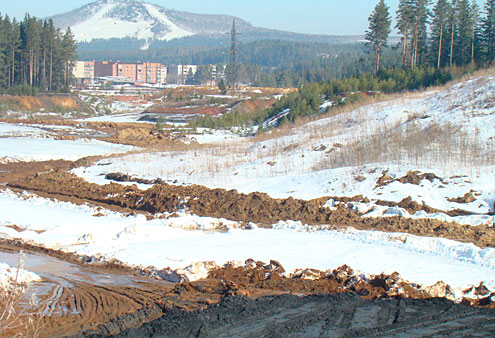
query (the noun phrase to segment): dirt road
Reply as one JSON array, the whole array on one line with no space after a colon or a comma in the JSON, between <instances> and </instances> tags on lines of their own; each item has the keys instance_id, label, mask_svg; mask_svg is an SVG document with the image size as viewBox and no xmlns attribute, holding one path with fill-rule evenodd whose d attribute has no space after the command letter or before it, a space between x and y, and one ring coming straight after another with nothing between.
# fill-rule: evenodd
<instances>
[{"instance_id":1,"label":"dirt road","mask_svg":"<svg viewBox=\"0 0 495 338\"><path fill-rule=\"evenodd\" d=\"M441 299L422 300L398 299L367 301L356 295L347 294L315 295L301 298L293 295L269 296L254 300L244 296L226 297L221 303L214 305L203 311L185 312L176 309L169 311L163 316L156 320L139 328L130 329L113 337L152 337L156 338L169 337L434 337L489 337L495 335L495 310L466 307ZM87 336L94 338L105 337L99 333Z\"/></svg>"}]
</instances>

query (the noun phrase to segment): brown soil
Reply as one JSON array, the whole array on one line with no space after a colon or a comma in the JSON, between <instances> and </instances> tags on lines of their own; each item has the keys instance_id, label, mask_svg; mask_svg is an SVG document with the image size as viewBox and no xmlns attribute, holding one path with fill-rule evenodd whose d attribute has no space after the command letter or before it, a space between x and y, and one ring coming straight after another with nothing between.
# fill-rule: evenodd
<instances>
[{"instance_id":1,"label":"brown soil","mask_svg":"<svg viewBox=\"0 0 495 338\"><path fill-rule=\"evenodd\" d=\"M47 95L29 96L7 95L0 95L0 103L7 103L13 108L31 111L38 110L43 108L47 109L54 108L61 109L66 111L77 110L87 110L86 106L82 104L79 100L69 95Z\"/></svg>"},{"instance_id":2,"label":"brown soil","mask_svg":"<svg viewBox=\"0 0 495 338\"><path fill-rule=\"evenodd\" d=\"M162 132L154 130L154 124L136 123L93 122L83 122L68 120L55 120L35 119L31 120L11 119L0 119L0 122L26 124L30 125L43 126L49 125L66 126L89 129L108 135L108 137L96 137L96 139L117 144L122 144L135 146L143 148L150 148L165 147L177 144L183 144L178 137L170 133ZM53 133L57 139L76 139L80 136L67 136L62 134L58 135L56 129Z\"/></svg>"},{"instance_id":3,"label":"brown soil","mask_svg":"<svg viewBox=\"0 0 495 338\"><path fill-rule=\"evenodd\" d=\"M444 180L432 173L426 173L420 174L419 171L410 171L403 177L394 179L389 175L387 171L383 171L382 176L378 180L375 189L379 187L387 185L395 181L402 183L407 183L416 185L420 184L422 180L426 179L432 182L437 179L444 184Z\"/></svg>"},{"instance_id":4,"label":"brown soil","mask_svg":"<svg viewBox=\"0 0 495 338\"><path fill-rule=\"evenodd\" d=\"M469 192L464 195L465 196L454 198L448 199L448 201L463 204L468 204L473 202L477 199L473 196L472 192Z\"/></svg>"},{"instance_id":5,"label":"brown soil","mask_svg":"<svg viewBox=\"0 0 495 338\"><path fill-rule=\"evenodd\" d=\"M173 114L196 115L217 115L221 114L225 112L225 108L220 107L202 106L186 108L184 107L171 107L165 106L158 105L151 107L147 108L144 113L165 114L163 115L169 114Z\"/></svg>"},{"instance_id":6,"label":"brown soil","mask_svg":"<svg viewBox=\"0 0 495 338\"><path fill-rule=\"evenodd\" d=\"M166 97L168 96L174 99L180 97L184 97L195 94L198 95L220 95L220 91L217 86L183 86L175 88L170 88L166 89L158 95L154 95L154 98L157 98L161 96ZM285 95L298 90L295 88L288 88L248 87L240 87L239 90L241 90L244 95L248 95L254 97L259 96L263 97L277 95Z\"/></svg>"},{"instance_id":7,"label":"brown soil","mask_svg":"<svg viewBox=\"0 0 495 338\"><path fill-rule=\"evenodd\" d=\"M420 311L414 311L413 318L439 312L450 321L461 320L466 317L460 315L464 309L468 310L468 316L480 313L492 313L493 304L490 293L482 290L483 299L485 309L463 307L444 300L432 299L437 292L449 292L448 286L442 285L432 290L422 290L417 286L402 281L397 273L376 275L367 282L356 277L349 266L342 266L328 274L311 270L312 280L303 277L305 272L290 278L282 277L283 267L274 260L268 264L248 260L243 268L228 266L211 271L207 279L191 283L187 282L178 284L170 291L162 294L155 304L164 312L158 319L152 319L151 323L119 333L117 329L136 317L131 315L110 322L85 332L76 337L103 337L113 334L124 337L150 337L157 333L161 336L179 337L184 336L245 336L247 330L254 330L260 321L266 321L266 325L270 326L298 321L305 317L313 318L303 326L326 322L321 316L332 309L330 317L336 319L335 328L339 328L344 335L356 321L364 321L377 320L377 327L386 326L384 322L396 323L414 308L412 299L422 300ZM273 300L288 299L298 302L303 299L312 299L327 295L334 295L326 298L326 303L329 308L324 311L314 311L316 303L312 301L307 306L296 310L290 305L287 314L280 316L288 304L276 304ZM358 303L349 315L349 320L343 321L338 309L348 298L352 298ZM379 308L367 311L380 302L389 303L393 299L403 305L392 311ZM217 325L217 320L228 327L230 331L209 332ZM475 327L479 329L490 330L493 319L488 323L480 322ZM297 331L297 327L284 327L285 334L268 336L284 336ZM457 317L446 313L456 306ZM417 321L402 323L412 329ZM434 309L439 301L445 306L441 309ZM232 303L230 307L224 307L225 303ZM383 318L388 313L388 321ZM287 315L287 320L280 320ZM370 331L363 336L370 336ZM236 334L234 329L240 330Z\"/></svg>"},{"instance_id":8,"label":"brown soil","mask_svg":"<svg viewBox=\"0 0 495 338\"><path fill-rule=\"evenodd\" d=\"M102 186L90 183L74 175L59 170L18 179L8 183L9 187L37 192L73 200L79 199L130 210L138 210L153 214L166 212L173 213L186 208L192 213L201 216L224 218L245 223L254 222L263 225L270 225L282 220L298 220L307 224L337 228L349 226L359 229L374 230L389 232L403 232L416 235L442 237L475 244L481 247L495 247L495 229L491 227L464 225L429 219L413 219L397 217L379 218L363 218L342 204L335 210L322 207L330 197L316 199L308 201L290 198L284 199L274 199L263 193L241 194L234 190L211 189L201 186L179 186L164 184L157 184L144 192L135 186L124 186L113 183Z\"/></svg>"},{"instance_id":9,"label":"brown soil","mask_svg":"<svg viewBox=\"0 0 495 338\"><path fill-rule=\"evenodd\" d=\"M102 158L99 156L93 156L80 159L76 161L55 160L36 162L13 162L4 164L0 163L0 183L4 183L23 177L42 172L59 169L62 170L70 170L77 167L84 166L88 166Z\"/></svg>"},{"instance_id":10,"label":"brown soil","mask_svg":"<svg viewBox=\"0 0 495 338\"><path fill-rule=\"evenodd\" d=\"M247 113L254 112L258 110L265 109L270 107L277 101L272 99L268 99L270 100L243 100L233 106L232 109L240 112Z\"/></svg>"}]
</instances>

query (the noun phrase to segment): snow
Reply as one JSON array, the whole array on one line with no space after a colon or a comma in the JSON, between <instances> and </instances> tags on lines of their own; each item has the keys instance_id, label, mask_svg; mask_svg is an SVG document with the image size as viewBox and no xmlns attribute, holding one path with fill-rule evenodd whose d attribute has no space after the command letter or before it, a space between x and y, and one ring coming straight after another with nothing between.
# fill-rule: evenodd
<instances>
[{"instance_id":1,"label":"snow","mask_svg":"<svg viewBox=\"0 0 495 338\"><path fill-rule=\"evenodd\" d=\"M103 122L126 123L151 123L148 121L139 121L139 119L143 116L140 112L138 113L131 113L119 114L105 115L93 117L82 120L82 121L95 122Z\"/></svg>"},{"instance_id":2,"label":"snow","mask_svg":"<svg viewBox=\"0 0 495 338\"><path fill-rule=\"evenodd\" d=\"M25 286L31 283L41 281L41 277L34 273L25 270L20 267L12 267L4 263L0 263L0 290L6 290L11 288L14 284L21 285Z\"/></svg>"},{"instance_id":3,"label":"snow","mask_svg":"<svg viewBox=\"0 0 495 338\"><path fill-rule=\"evenodd\" d=\"M172 22L166 15L161 12L157 6L150 4L144 4L150 15L151 15L156 19L167 26L170 31L168 34L160 39L165 40L169 40L177 38L182 38L188 36L194 35L194 33L189 32L179 27Z\"/></svg>"},{"instance_id":4,"label":"snow","mask_svg":"<svg viewBox=\"0 0 495 338\"><path fill-rule=\"evenodd\" d=\"M4 123L0 123L0 137L16 137L22 136L24 137L29 136L38 137L43 136L46 134L38 128L35 128L27 126L14 124Z\"/></svg>"},{"instance_id":5,"label":"snow","mask_svg":"<svg viewBox=\"0 0 495 338\"><path fill-rule=\"evenodd\" d=\"M167 181L185 185L198 184L213 188L235 189L243 193L264 192L275 198L292 198L310 199L328 196L363 196L373 201L382 200L397 202L410 196L413 201L444 211L461 209L473 214L486 214L494 211L495 193L495 160L493 156L495 133L495 76L491 75L467 80L451 87L411 94L384 102L378 102L332 116L316 120L284 133L273 132L273 136L265 140L255 141L245 138L223 139L223 147L207 147L193 151L173 151L131 155L106 161L107 166L95 166L77 169L73 172L92 182L103 184L102 175L112 172L125 172L131 175L150 179L161 178ZM393 178L403 178L410 170L434 174L443 180L424 180L418 185L395 181L382 186L376 184L384 170ZM470 203L458 203L448 200L463 196L471 191L476 200ZM482 216L457 220L477 224L489 224L491 220ZM428 141L428 133L451 138ZM221 140L223 131L212 132ZM406 139L397 141L397 133ZM355 144L362 144L362 148L355 150ZM449 219L447 215L435 215Z\"/></svg>"},{"instance_id":6,"label":"snow","mask_svg":"<svg viewBox=\"0 0 495 338\"><path fill-rule=\"evenodd\" d=\"M80 139L74 141L62 140L56 140L52 138L0 138L0 162L31 161L42 161L63 159L73 161L87 156L106 155L124 153L138 149L134 147L114 144L96 140Z\"/></svg>"},{"instance_id":7,"label":"snow","mask_svg":"<svg viewBox=\"0 0 495 338\"><path fill-rule=\"evenodd\" d=\"M73 33L77 42L89 42L94 39L100 39L123 38L129 37L141 39L151 39L155 37L154 29L157 24L164 25L169 31L155 38L160 40L169 40L189 36L194 34L178 27L166 17L167 16L160 12L156 6L148 4L143 4L154 21L148 21L140 15L133 21L126 21L112 17L110 13L118 7L118 3L109 2L87 20L71 27Z\"/></svg>"},{"instance_id":8,"label":"snow","mask_svg":"<svg viewBox=\"0 0 495 338\"><path fill-rule=\"evenodd\" d=\"M491 288L495 288L495 248L481 249L473 245L439 238L427 238L404 234L363 231L353 229L312 231L310 227L297 222L288 221L275 224L273 229L261 229L251 223L250 230L238 229L238 223L221 219L194 216L182 213L177 217L149 220L143 215L131 216L83 205L79 206L69 203L46 199L25 193L19 194L7 190L0 193L0 234L4 237L13 237L49 247L108 260L116 259L133 266L153 266L159 269L170 267L175 270L184 269L198 262L214 261L219 266L231 261L243 261L250 258L267 262L271 259L277 260L289 271L308 267L322 270L333 269L346 264L363 273L373 274L399 272L405 280L426 285L431 285L441 280L455 288L465 289L482 281ZM14 224L24 230L19 232L8 226ZM198 276L190 275L191 279L200 276L205 272L199 272Z\"/></svg>"}]
</instances>

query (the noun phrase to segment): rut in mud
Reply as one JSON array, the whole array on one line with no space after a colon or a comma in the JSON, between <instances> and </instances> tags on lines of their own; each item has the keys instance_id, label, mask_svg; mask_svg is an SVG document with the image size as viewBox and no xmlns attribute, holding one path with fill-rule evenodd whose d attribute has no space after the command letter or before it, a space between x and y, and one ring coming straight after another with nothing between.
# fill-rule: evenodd
<instances>
[{"instance_id":1,"label":"rut in mud","mask_svg":"<svg viewBox=\"0 0 495 338\"><path fill-rule=\"evenodd\" d=\"M114 337L242 337L418 337L425 336L448 337L486 337L493 336L495 329L495 311L491 309L480 309L467 307L441 299L421 300L401 299L366 301L356 295L347 294L314 295L301 298L293 295L267 296L254 300L244 296L226 297L218 304L212 305L205 311L184 312L179 309L165 310L164 316L140 327L128 330ZM105 337L106 333L102 331L76 337Z\"/></svg>"},{"instance_id":2,"label":"rut in mud","mask_svg":"<svg viewBox=\"0 0 495 338\"><path fill-rule=\"evenodd\" d=\"M335 227L351 226L358 229L408 233L416 235L442 237L463 242L470 242L481 247L495 247L495 231L494 227L464 225L444 222L432 219L412 219L400 217L374 218L361 218L361 215L340 204L335 211L322 206L332 197L320 198L308 201L290 198L284 199L274 199L263 193L241 194L234 190L212 189L197 185L187 186L180 186L164 184L157 184L145 191L139 189L135 186L124 186L113 183L102 186L90 183L72 174L59 170L51 172L38 174L13 181L7 185L11 187L69 199L95 202L108 206L118 207L127 210L137 210L154 214L167 212L172 213L185 209L196 215L220 218L243 222L254 222L261 225L270 225L282 220L293 220L312 225L329 225ZM405 200L397 205L407 206L415 203ZM344 203L352 199L340 198Z\"/></svg>"}]
</instances>

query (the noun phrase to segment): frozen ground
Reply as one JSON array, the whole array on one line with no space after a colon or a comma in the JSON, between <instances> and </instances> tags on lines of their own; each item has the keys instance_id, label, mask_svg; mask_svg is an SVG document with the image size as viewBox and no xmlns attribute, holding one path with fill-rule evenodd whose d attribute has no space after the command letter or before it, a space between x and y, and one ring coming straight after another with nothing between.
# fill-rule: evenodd
<instances>
[{"instance_id":1,"label":"frozen ground","mask_svg":"<svg viewBox=\"0 0 495 338\"><path fill-rule=\"evenodd\" d=\"M42 161L63 159L73 161L87 156L108 155L128 152L137 149L135 147L113 144L96 140L80 139L75 141L63 140L57 140L50 138L0 138L0 161L4 163L8 162L25 161Z\"/></svg>"},{"instance_id":2,"label":"frozen ground","mask_svg":"<svg viewBox=\"0 0 495 338\"><path fill-rule=\"evenodd\" d=\"M0 123L0 162L3 163L21 161L42 161L63 159L66 160L76 160L88 156L119 154L139 149L131 146L115 144L92 139L81 138L73 141L69 140L57 140L51 136L61 133L68 135L91 135L96 133L95 131L88 129L65 126L36 125L30 126L19 124Z\"/></svg>"},{"instance_id":3,"label":"frozen ground","mask_svg":"<svg viewBox=\"0 0 495 338\"><path fill-rule=\"evenodd\" d=\"M401 234L391 234L350 229L341 231L309 231L307 227L297 222L280 222L272 229L260 229L253 225L251 230L235 229L236 223L221 219L205 218L183 214L176 218L148 220L143 215L129 216L96 208L49 200L25 193L21 195L8 191L0 192L0 233L7 237L18 238L57 249L106 259L117 259L127 264L137 266L153 266L159 269L169 267L183 272L192 279L205 277L208 270L191 268L191 263L213 261L220 266L230 261L243 261L249 258L262 261L277 260L289 271L300 268L333 269L346 264L364 273L377 274L399 271L404 279L426 285L431 285L441 280L460 290L483 281L490 288L495 288L495 248L481 249L473 245L437 238L427 238ZM227 226L227 231L215 231L220 225ZM20 227L22 231L12 229L12 225Z\"/></svg>"},{"instance_id":4,"label":"frozen ground","mask_svg":"<svg viewBox=\"0 0 495 338\"><path fill-rule=\"evenodd\" d=\"M223 141L223 147L213 146L192 151L174 151L131 155L103 161L89 168L75 169L74 173L92 182L104 184L104 173L119 172L150 179L159 178L178 184L199 184L214 188L236 189L244 193L256 191L265 192L276 198L295 198L310 199L325 196L351 196L362 195L372 200L385 200L397 202L409 196L415 201L445 211L459 209L482 214L493 212L495 184L495 161L493 149L495 137L495 76L486 76L465 81L445 89L412 94L394 100L372 104L306 124L283 134L275 134L267 139L249 140L220 134L209 138ZM395 181L382 186L376 185L385 170L392 179L404 177L411 170L434 174L440 179L424 180L417 185ZM471 224L491 224L493 219L482 217L466 221ZM470 192L476 200L468 203L452 202ZM375 214L380 215L387 210L377 210Z\"/></svg>"}]
</instances>

